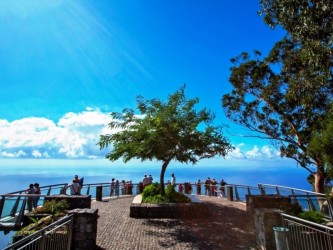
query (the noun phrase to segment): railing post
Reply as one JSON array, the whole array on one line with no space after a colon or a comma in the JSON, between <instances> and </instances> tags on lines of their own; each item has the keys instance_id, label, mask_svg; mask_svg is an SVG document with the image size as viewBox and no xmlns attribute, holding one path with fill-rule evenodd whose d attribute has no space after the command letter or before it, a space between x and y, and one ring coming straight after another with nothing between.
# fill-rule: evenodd
<instances>
[{"instance_id":1,"label":"railing post","mask_svg":"<svg viewBox=\"0 0 333 250\"><path fill-rule=\"evenodd\" d=\"M307 201L309 206L309 210L312 211L316 211L316 209L314 205L312 199L311 201L311 197L307 194L309 193L306 193L307 197L306 195L307 199Z\"/></svg>"},{"instance_id":2,"label":"railing post","mask_svg":"<svg viewBox=\"0 0 333 250\"><path fill-rule=\"evenodd\" d=\"M96 201L102 201L102 186L96 186Z\"/></svg>"},{"instance_id":3,"label":"railing post","mask_svg":"<svg viewBox=\"0 0 333 250\"><path fill-rule=\"evenodd\" d=\"M15 228L20 228L21 226L22 219L24 215L25 211L25 209L27 197L25 197L22 203L21 209L16 219L15 224Z\"/></svg>"},{"instance_id":4,"label":"railing post","mask_svg":"<svg viewBox=\"0 0 333 250\"><path fill-rule=\"evenodd\" d=\"M238 202L239 200L239 196L237 186L235 186L235 197Z\"/></svg>"},{"instance_id":5,"label":"railing post","mask_svg":"<svg viewBox=\"0 0 333 250\"><path fill-rule=\"evenodd\" d=\"M292 188L291 190L294 203L299 203L295 194L294 190Z\"/></svg>"},{"instance_id":6,"label":"railing post","mask_svg":"<svg viewBox=\"0 0 333 250\"><path fill-rule=\"evenodd\" d=\"M89 195L90 193L90 185L88 185L86 193L86 195Z\"/></svg>"},{"instance_id":7,"label":"railing post","mask_svg":"<svg viewBox=\"0 0 333 250\"><path fill-rule=\"evenodd\" d=\"M233 187L231 186L227 186L227 198L229 201L233 201Z\"/></svg>"},{"instance_id":8,"label":"railing post","mask_svg":"<svg viewBox=\"0 0 333 250\"><path fill-rule=\"evenodd\" d=\"M20 198L22 197L18 196L16 201L9 215L13 217L15 217L15 215L17 211L19 204Z\"/></svg>"},{"instance_id":9,"label":"railing post","mask_svg":"<svg viewBox=\"0 0 333 250\"><path fill-rule=\"evenodd\" d=\"M277 185L276 188L276 194L279 195L280 195L280 193Z\"/></svg>"},{"instance_id":10,"label":"railing post","mask_svg":"<svg viewBox=\"0 0 333 250\"><path fill-rule=\"evenodd\" d=\"M2 212L4 207L5 201L5 197L3 194L0 202L0 218L2 218Z\"/></svg>"},{"instance_id":11,"label":"railing post","mask_svg":"<svg viewBox=\"0 0 333 250\"><path fill-rule=\"evenodd\" d=\"M73 215L68 225L67 226L68 237L67 250L71 250L72 239L73 231L73 224L74 218Z\"/></svg>"},{"instance_id":12,"label":"railing post","mask_svg":"<svg viewBox=\"0 0 333 250\"><path fill-rule=\"evenodd\" d=\"M47 195L48 197L51 193L51 185L48 190Z\"/></svg>"},{"instance_id":13,"label":"railing post","mask_svg":"<svg viewBox=\"0 0 333 250\"><path fill-rule=\"evenodd\" d=\"M251 195L250 187L248 186L247 190L248 188L248 195Z\"/></svg>"},{"instance_id":14,"label":"railing post","mask_svg":"<svg viewBox=\"0 0 333 250\"><path fill-rule=\"evenodd\" d=\"M47 250L46 247L47 247L46 244L46 236L45 238L46 232L43 230L41 233L41 237L39 247L38 249L43 250Z\"/></svg>"}]
</instances>

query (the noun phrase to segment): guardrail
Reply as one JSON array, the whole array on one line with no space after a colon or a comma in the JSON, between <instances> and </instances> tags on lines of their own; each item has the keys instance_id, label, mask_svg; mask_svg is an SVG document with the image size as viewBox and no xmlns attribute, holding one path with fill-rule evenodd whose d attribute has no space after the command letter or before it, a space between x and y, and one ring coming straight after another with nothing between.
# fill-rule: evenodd
<instances>
[{"instance_id":1,"label":"guardrail","mask_svg":"<svg viewBox=\"0 0 333 250\"><path fill-rule=\"evenodd\" d=\"M275 185L263 184L258 184L258 186L252 186L233 184L228 184L224 186L218 185L206 185L202 182L200 185L187 183L176 183L176 190L178 191L179 185L183 185L184 191L182 192L200 195L205 195L221 197L225 197L231 200L245 202L246 200L246 195L259 195L270 194L290 196L294 202L298 202L305 210L321 210L323 203L327 200L325 195L316 193L310 191ZM19 228L24 214L28 212L27 207L27 202L29 198L36 196L40 197L38 205L42 205L44 202L44 197L49 195L64 194L67 183L59 184L39 187L41 188L41 195L31 195L25 194L26 190L22 190L6 194L1 195L0 204L0 229L5 230ZM135 195L142 192L142 183L138 183L132 184L130 189L125 185L120 185L115 193L111 194L110 183L93 183L89 184L84 184L81 190L81 194L86 195L91 195L93 199L97 196L98 200L103 199L112 195L120 196L125 195ZM333 213L331 204L328 204L328 210L325 214L327 217L332 219Z\"/></svg>"},{"instance_id":2,"label":"guardrail","mask_svg":"<svg viewBox=\"0 0 333 250\"><path fill-rule=\"evenodd\" d=\"M73 215L69 215L55 222L31 235L24 238L3 249L6 250L31 249L42 249L65 250L70 250L71 248L72 237L73 221Z\"/></svg>"},{"instance_id":3,"label":"guardrail","mask_svg":"<svg viewBox=\"0 0 333 250\"><path fill-rule=\"evenodd\" d=\"M289 250L324 250L333 249L333 228L323 225L315 223L282 213L281 215L284 227L288 229L287 235Z\"/></svg>"}]
</instances>

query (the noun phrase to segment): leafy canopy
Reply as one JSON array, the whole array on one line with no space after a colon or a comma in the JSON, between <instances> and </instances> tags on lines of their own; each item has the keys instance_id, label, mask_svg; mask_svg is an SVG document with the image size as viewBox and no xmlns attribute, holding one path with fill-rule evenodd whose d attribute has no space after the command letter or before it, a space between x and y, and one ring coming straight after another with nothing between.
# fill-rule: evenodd
<instances>
[{"instance_id":1,"label":"leafy canopy","mask_svg":"<svg viewBox=\"0 0 333 250\"><path fill-rule=\"evenodd\" d=\"M231 69L230 83L234 86L232 92L223 96L222 104L228 118L235 122L248 128L253 132L249 135L271 140L280 149L281 155L294 159L304 168L312 173L316 173L321 178L325 178L327 169L325 165L326 159L324 155L309 149L309 144L315 134L322 134L327 124L327 115L332 103L333 91L332 76L333 56L333 7L330 1L320 0L313 1L309 0L261 0L262 9L259 14L264 15L264 21L272 27L280 26L287 31L286 36L275 44L267 57L262 57L260 51L255 51L253 59L246 51L237 57L232 59L234 65ZM321 179L315 190L321 192L323 188Z\"/></svg>"},{"instance_id":2,"label":"leafy canopy","mask_svg":"<svg viewBox=\"0 0 333 250\"><path fill-rule=\"evenodd\" d=\"M111 115L113 119L109 124L109 128L119 130L117 132L100 136L99 145L101 149L107 147L112 144L112 149L105 157L112 161L122 158L126 162L134 158L144 160L157 160L163 162L160 179L161 185L164 183L164 175L166 168L171 160L177 161L181 163L197 163L200 159L213 157L219 155L224 157L232 148L227 139L222 134L222 128L217 126L213 126L212 122L214 118L213 114L205 108L197 111L194 106L199 102L199 98L187 99L185 95L185 86L184 86L168 97L166 102L156 99L147 100L140 95L137 99L137 108L140 114L136 115L132 109L124 109L122 113L113 112ZM161 186L164 194L164 187Z\"/></svg>"}]
</instances>

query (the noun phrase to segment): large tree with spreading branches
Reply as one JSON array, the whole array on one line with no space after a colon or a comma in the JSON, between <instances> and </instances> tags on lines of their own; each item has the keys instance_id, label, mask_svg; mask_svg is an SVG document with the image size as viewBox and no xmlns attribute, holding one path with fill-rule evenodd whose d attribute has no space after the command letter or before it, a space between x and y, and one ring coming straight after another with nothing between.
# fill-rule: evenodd
<instances>
[{"instance_id":1,"label":"large tree with spreading branches","mask_svg":"<svg viewBox=\"0 0 333 250\"><path fill-rule=\"evenodd\" d=\"M147 100L140 95L137 99L137 108L140 113L136 114L133 109L126 109L121 113L112 112L112 120L109 124L109 128L116 132L100 136L99 145L101 149L112 145L111 150L106 156L109 160L114 161L121 158L126 162L132 159L140 159L141 161L152 160L156 160L162 162L162 166L160 174L160 185L162 194L164 194L164 175L168 165L172 161L177 161L181 163L189 163L196 164L200 159L207 158L211 158L215 156L225 156L232 148L227 138L223 136L221 127L213 126L214 115L205 108L199 111L195 110L195 105L199 102L198 98L192 99L187 99L185 95L185 86L169 96L167 101L163 102L158 99Z\"/></svg>"},{"instance_id":2,"label":"large tree with spreading branches","mask_svg":"<svg viewBox=\"0 0 333 250\"><path fill-rule=\"evenodd\" d=\"M332 102L333 92L332 76L333 56L333 6L330 0L260 0L262 8L259 13L264 16L264 22L273 28L280 25L286 32L285 37L276 43L267 56L263 58L259 51L255 51L253 56L245 52L231 61L235 64L231 69L230 83L234 86L232 92L223 96L222 104L228 118L237 123L246 127L253 132L248 135L271 140L279 148L282 157L288 157L296 160L299 165L309 171L315 178L315 191L324 193L324 185L329 169L327 153L318 152L319 141L328 137L327 129L330 119L329 115Z\"/></svg>"}]
</instances>

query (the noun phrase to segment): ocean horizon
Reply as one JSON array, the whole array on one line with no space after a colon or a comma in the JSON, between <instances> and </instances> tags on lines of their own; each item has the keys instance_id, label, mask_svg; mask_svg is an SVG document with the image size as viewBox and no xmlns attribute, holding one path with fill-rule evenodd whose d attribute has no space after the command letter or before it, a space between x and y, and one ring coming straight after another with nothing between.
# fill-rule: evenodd
<instances>
[{"instance_id":1,"label":"ocean horizon","mask_svg":"<svg viewBox=\"0 0 333 250\"><path fill-rule=\"evenodd\" d=\"M100 183L105 183L110 182L112 178L120 181L123 180L127 181L131 180L134 184L140 182L145 174L151 174L155 181L159 182L161 166L143 166L137 165L137 166L98 165L85 165L76 164L64 166L57 165L21 166L0 166L0 194L27 189L30 183L38 183L42 186L65 183L70 183L75 175L78 175L81 179L83 176L85 184ZM300 167L290 166L271 167L257 166L219 166L175 165L170 165L165 172L164 181L171 180L171 174L175 173L177 183L191 182L192 184L198 180L204 181L207 177L214 178L219 182L223 179L229 184L235 184L253 186L257 186L258 183L284 186L302 189L311 190L311 187L307 181L308 172Z\"/></svg>"}]
</instances>

